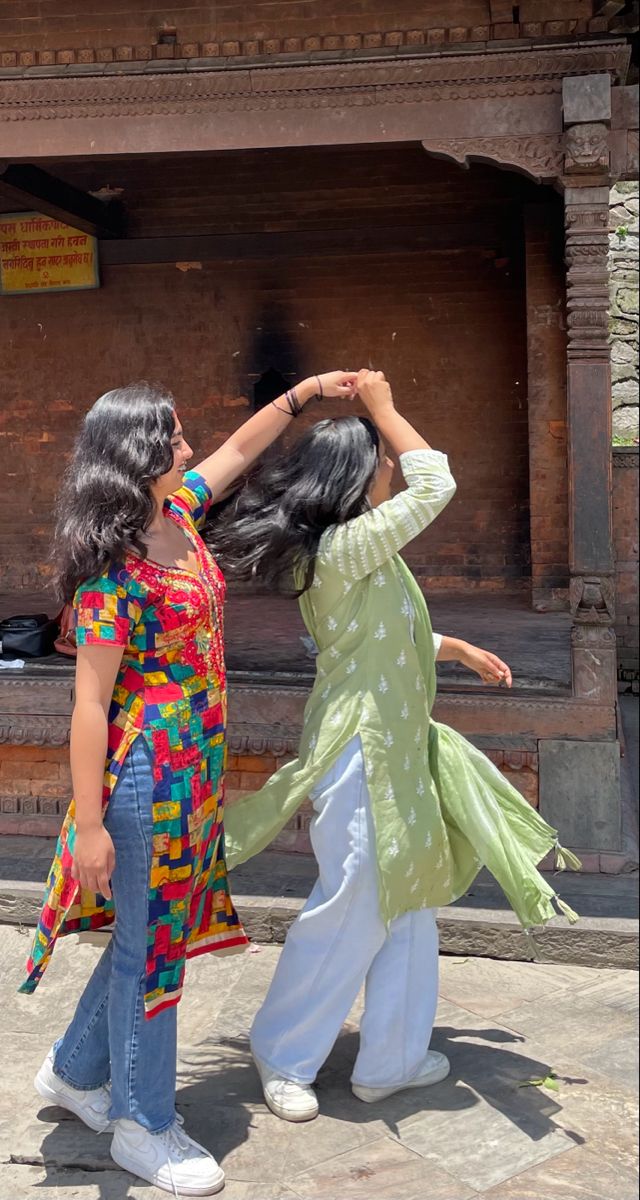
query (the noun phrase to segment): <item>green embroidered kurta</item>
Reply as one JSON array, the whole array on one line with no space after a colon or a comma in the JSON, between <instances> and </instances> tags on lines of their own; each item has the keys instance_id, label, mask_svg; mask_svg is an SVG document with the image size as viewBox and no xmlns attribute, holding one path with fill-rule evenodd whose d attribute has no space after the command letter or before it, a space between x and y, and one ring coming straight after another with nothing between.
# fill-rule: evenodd
<instances>
[{"instance_id":1,"label":"green embroidered kurta","mask_svg":"<svg viewBox=\"0 0 640 1200\"><path fill-rule=\"evenodd\" d=\"M407 452L399 460L408 488L362 516L327 531L320 541L313 585L299 600L303 619L318 648L315 684L306 706L299 758L277 771L260 791L242 798L225 812L225 844L228 867L247 860L270 843L356 734L361 738L375 830L381 915L387 923L409 909L444 906L465 893L483 864L493 872L525 928L554 917L553 890L536 870L537 863L557 844L557 835L487 759L460 735L430 718L435 695L434 641L424 595L398 552L432 522L456 491L445 455L432 450Z\"/></svg>"}]
</instances>

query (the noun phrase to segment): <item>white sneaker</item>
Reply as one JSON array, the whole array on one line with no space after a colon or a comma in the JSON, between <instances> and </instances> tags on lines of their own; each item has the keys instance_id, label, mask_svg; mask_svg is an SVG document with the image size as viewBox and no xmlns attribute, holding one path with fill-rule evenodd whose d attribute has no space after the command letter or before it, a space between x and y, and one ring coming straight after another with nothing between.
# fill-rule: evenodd
<instances>
[{"instance_id":1,"label":"white sneaker","mask_svg":"<svg viewBox=\"0 0 640 1200\"><path fill-rule=\"evenodd\" d=\"M108 1116L111 1103L110 1087L104 1086L89 1090L80 1090L67 1085L53 1070L54 1052L51 1048L34 1080L35 1088L39 1095L50 1103L71 1111L95 1132L112 1132L113 1125Z\"/></svg>"},{"instance_id":2,"label":"white sneaker","mask_svg":"<svg viewBox=\"0 0 640 1200\"><path fill-rule=\"evenodd\" d=\"M178 1119L164 1132L152 1134L135 1121L120 1119L115 1122L115 1130L111 1148L111 1156L118 1165L177 1198L184 1196L208 1196L223 1190L225 1179L224 1172L210 1153L202 1146L187 1136Z\"/></svg>"},{"instance_id":3,"label":"white sneaker","mask_svg":"<svg viewBox=\"0 0 640 1200\"><path fill-rule=\"evenodd\" d=\"M352 1083L352 1091L355 1096L366 1103L372 1103L383 1100L395 1093L403 1090L429 1086L444 1080L450 1073L450 1063L446 1056L436 1051L429 1051L417 1075L412 1079L404 1083L383 1087L372 1087Z\"/></svg>"},{"instance_id":4,"label":"white sneaker","mask_svg":"<svg viewBox=\"0 0 640 1200\"><path fill-rule=\"evenodd\" d=\"M302 1122L314 1119L319 1114L319 1105L315 1092L311 1086L300 1084L282 1077L264 1064L254 1054L254 1059L262 1084L265 1101L270 1110L282 1119L294 1122Z\"/></svg>"}]
</instances>

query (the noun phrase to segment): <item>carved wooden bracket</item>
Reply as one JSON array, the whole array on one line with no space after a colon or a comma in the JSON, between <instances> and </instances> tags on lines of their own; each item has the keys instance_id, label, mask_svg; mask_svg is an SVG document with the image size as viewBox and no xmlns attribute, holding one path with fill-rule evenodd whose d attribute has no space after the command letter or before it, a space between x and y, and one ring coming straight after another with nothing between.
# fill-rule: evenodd
<instances>
[{"instance_id":1,"label":"carved wooden bracket","mask_svg":"<svg viewBox=\"0 0 640 1200\"><path fill-rule=\"evenodd\" d=\"M615 619L615 594L613 578L609 576L576 576L571 579L569 596L571 612L576 625L612 625Z\"/></svg>"},{"instance_id":2,"label":"carved wooden bracket","mask_svg":"<svg viewBox=\"0 0 640 1200\"><path fill-rule=\"evenodd\" d=\"M552 181L562 174L564 158L564 147L562 134L533 136L478 137L449 139L431 138L421 141L425 150L437 157L448 158L468 168L473 161L511 168L528 176L537 182Z\"/></svg>"}]
</instances>

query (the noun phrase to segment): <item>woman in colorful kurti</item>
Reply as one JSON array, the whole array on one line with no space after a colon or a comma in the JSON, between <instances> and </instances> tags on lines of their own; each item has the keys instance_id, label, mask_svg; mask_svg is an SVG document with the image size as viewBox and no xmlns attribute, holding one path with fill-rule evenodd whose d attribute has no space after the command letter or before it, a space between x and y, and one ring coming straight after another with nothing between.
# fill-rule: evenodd
<instances>
[{"instance_id":1,"label":"woman in colorful kurti","mask_svg":"<svg viewBox=\"0 0 640 1200\"><path fill-rule=\"evenodd\" d=\"M402 1088L433 1084L449 1073L447 1058L428 1049L437 1003L438 946L435 911L465 893L483 863L495 875L525 927L554 917L554 900L573 918L535 866L557 842L556 834L480 752L452 730L431 720L435 688L434 657L460 660L489 682L511 684L509 668L492 654L455 639L433 636L423 594L398 552L431 523L456 490L445 455L433 450L395 409L388 385L380 373L362 372L358 381L359 392L375 424L355 418L318 423L287 461L269 469L240 496L235 513L213 537L230 571L275 585L293 571L301 588L300 603L304 621L318 648L316 681L306 708L299 757L275 774L264 788L231 807L226 826L227 862L232 866L264 848L309 795L315 808L310 835L319 866L319 880L287 939L268 996L252 1027L252 1047L268 1106L286 1120L307 1120L319 1112L313 1084L363 983L367 983L359 1052L352 1076L353 1093L364 1101L379 1100ZM398 455L407 488L390 500L391 464L384 443Z\"/></svg>"},{"instance_id":2,"label":"woman in colorful kurti","mask_svg":"<svg viewBox=\"0 0 640 1200\"><path fill-rule=\"evenodd\" d=\"M198 533L211 502L278 436L312 395L350 396L355 374L335 372L308 380L255 415L194 470L186 470L192 452L184 438L172 397L142 383L101 396L85 418L60 500L55 559L60 593L75 604L77 645L76 695L71 730L71 764L74 796L60 836L23 991L35 990L59 935L114 925L114 934L85 989L69 1028L50 1052L35 1080L41 1096L74 1112L96 1131L114 1130L111 1154L118 1164L175 1195L210 1195L224 1186L224 1174L208 1151L186 1136L175 1110L177 1004L182 990L186 958L209 951L241 950L247 941L229 896L223 845L223 781L226 711L223 623L224 578Z\"/></svg>"}]
</instances>

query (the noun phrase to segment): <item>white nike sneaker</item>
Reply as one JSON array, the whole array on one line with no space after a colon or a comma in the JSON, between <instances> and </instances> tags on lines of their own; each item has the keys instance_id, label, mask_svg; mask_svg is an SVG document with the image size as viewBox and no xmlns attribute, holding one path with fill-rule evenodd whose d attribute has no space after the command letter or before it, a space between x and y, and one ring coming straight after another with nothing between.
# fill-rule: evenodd
<instances>
[{"instance_id":1,"label":"white nike sneaker","mask_svg":"<svg viewBox=\"0 0 640 1200\"><path fill-rule=\"evenodd\" d=\"M381 1087L373 1087L352 1083L352 1091L355 1096L366 1103L372 1103L383 1100L395 1093L404 1090L429 1086L444 1080L450 1073L450 1063L446 1056L436 1051L429 1051L416 1076L407 1082Z\"/></svg>"},{"instance_id":2,"label":"white nike sneaker","mask_svg":"<svg viewBox=\"0 0 640 1200\"><path fill-rule=\"evenodd\" d=\"M111 1157L122 1168L176 1197L207 1196L221 1192L225 1182L224 1172L215 1159L205 1148L186 1135L178 1118L166 1131L154 1135L135 1121L120 1119L115 1122L115 1129L111 1147Z\"/></svg>"},{"instance_id":3,"label":"white nike sneaker","mask_svg":"<svg viewBox=\"0 0 640 1200\"><path fill-rule=\"evenodd\" d=\"M39 1095L50 1103L69 1110L82 1120L92 1130L99 1133L112 1131L113 1125L108 1116L111 1103L110 1087L104 1086L89 1090L80 1090L67 1085L53 1070L54 1050L51 1048L34 1080L34 1086Z\"/></svg>"},{"instance_id":4,"label":"white nike sneaker","mask_svg":"<svg viewBox=\"0 0 640 1200\"><path fill-rule=\"evenodd\" d=\"M315 1092L311 1086L298 1083L284 1078L264 1064L254 1055L254 1059L262 1084L265 1101L270 1110L280 1118L293 1122L302 1122L314 1119L319 1114L319 1105Z\"/></svg>"}]
</instances>

